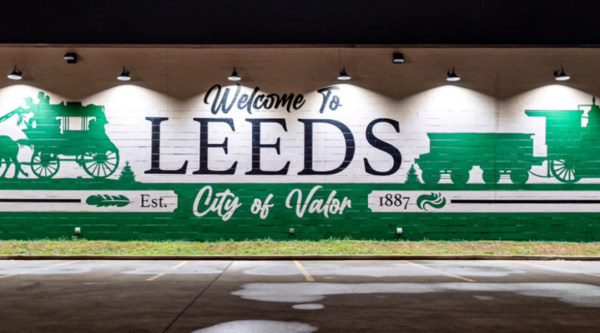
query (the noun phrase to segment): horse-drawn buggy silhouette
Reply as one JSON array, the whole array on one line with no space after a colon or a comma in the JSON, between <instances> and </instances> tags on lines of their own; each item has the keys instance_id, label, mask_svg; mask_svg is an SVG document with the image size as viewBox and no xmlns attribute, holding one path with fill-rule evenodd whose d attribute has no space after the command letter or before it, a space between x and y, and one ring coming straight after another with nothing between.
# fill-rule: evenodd
<instances>
[{"instance_id":1,"label":"horse-drawn buggy silhouette","mask_svg":"<svg viewBox=\"0 0 600 333\"><path fill-rule=\"evenodd\" d=\"M475 166L480 166L483 171L483 179L486 184L494 184L499 182L501 175L508 175L514 184L526 184L530 174L539 177L554 178L564 183L575 183L583 178L600 178L600 108L593 97L592 105L579 105L577 110L548 111L544 110L525 110L526 116L546 118L546 135L547 157L533 157L533 134L517 133L427 133L430 140L430 152L422 155L415 160L422 171L422 180L428 184L437 184L443 174L449 174L454 184L466 184L469 179L469 171ZM532 165L541 165L547 160L547 175L538 175L531 172ZM583 115L585 107L591 107L587 117ZM582 125L584 118L588 118L587 126Z\"/></svg>"},{"instance_id":2,"label":"horse-drawn buggy silhouette","mask_svg":"<svg viewBox=\"0 0 600 333\"><path fill-rule=\"evenodd\" d=\"M0 117L0 123L14 116L19 116L17 124L24 127L23 132L27 138L14 141L6 136L0 136L0 163L6 164L2 177L4 177L11 164L15 165L14 179L21 173L28 175L21 169L21 165L29 165L33 174L39 178L53 178L58 172L62 162L75 162L89 175L94 178L107 178L115 172L119 163L119 151L106 134L105 129L107 122L103 106L89 105L83 106L81 102L69 102L57 104L50 104L50 98L40 91L38 104L33 104L31 98L26 99L27 108L19 108ZM30 162L18 162L17 157L19 146L30 146L33 152Z\"/></svg>"}]
</instances>

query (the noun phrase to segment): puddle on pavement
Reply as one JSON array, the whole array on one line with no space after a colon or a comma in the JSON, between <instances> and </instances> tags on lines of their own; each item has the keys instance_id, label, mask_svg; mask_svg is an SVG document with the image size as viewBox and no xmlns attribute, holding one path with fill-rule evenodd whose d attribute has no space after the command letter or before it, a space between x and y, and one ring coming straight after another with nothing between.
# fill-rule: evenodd
<instances>
[{"instance_id":1,"label":"puddle on pavement","mask_svg":"<svg viewBox=\"0 0 600 333\"><path fill-rule=\"evenodd\" d=\"M237 321L234 321L222 323L209 327L193 331L192 333L256 333L260 332L279 333L309 333L317 331L317 328L307 324L296 322L287 322L264 320L241 320Z\"/></svg>"},{"instance_id":2,"label":"puddle on pavement","mask_svg":"<svg viewBox=\"0 0 600 333\"><path fill-rule=\"evenodd\" d=\"M474 298L480 300L489 301L494 299L494 297L488 296L483 296L477 295L475 296L474 297Z\"/></svg>"},{"instance_id":3,"label":"puddle on pavement","mask_svg":"<svg viewBox=\"0 0 600 333\"><path fill-rule=\"evenodd\" d=\"M435 276L443 275L442 273L406 264L395 264L384 266L365 265L361 266L345 265L311 264L305 264L304 267L311 275L316 276L328 275L331 276L355 276L378 277ZM503 277L513 274L523 274L527 272L496 266L483 266L479 263L472 266L467 264L454 267L452 266L438 266L440 267L426 265L426 267L434 268L447 273L461 276L478 277ZM298 275L302 273L293 265L275 265L273 266L257 268L243 271L245 274L267 276L281 276Z\"/></svg>"},{"instance_id":4,"label":"puddle on pavement","mask_svg":"<svg viewBox=\"0 0 600 333\"><path fill-rule=\"evenodd\" d=\"M211 267L199 266L184 266L177 269L167 271L169 275L176 274L204 275L213 274L221 274L223 270L219 270ZM132 270L124 271L120 273L124 274L153 275L163 273L173 266L149 266L147 267L142 267Z\"/></svg>"},{"instance_id":5,"label":"puddle on pavement","mask_svg":"<svg viewBox=\"0 0 600 333\"><path fill-rule=\"evenodd\" d=\"M302 310L319 310L324 308L324 305L320 304L298 304L292 306L293 309Z\"/></svg>"},{"instance_id":6,"label":"puddle on pavement","mask_svg":"<svg viewBox=\"0 0 600 333\"><path fill-rule=\"evenodd\" d=\"M586 284L570 283L433 283L427 284L405 283L375 283L353 284L321 283L255 283L243 285L243 289L231 293L245 299L269 302L307 303L321 300L330 295L398 294L413 294L459 292L510 292L525 296L536 297L553 298L572 305L586 307L600 307L600 287Z\"/></svg>"},{"instance_id":7,"label":"puddle on pavement","mask_svg":"<svg viewBox=\"0 0 600 333\"><path fill-rule=\"evenodd\" d=\"M11 275L15 274L24 275L51 275L74 274L79 274L86 273L90 271L90 269L86 267L69 266L52 268L46 268L43 266L38 266L20 267L17 266L13 267L6 267L0 268L0 275Z\"/></svg>"}]
</instances>

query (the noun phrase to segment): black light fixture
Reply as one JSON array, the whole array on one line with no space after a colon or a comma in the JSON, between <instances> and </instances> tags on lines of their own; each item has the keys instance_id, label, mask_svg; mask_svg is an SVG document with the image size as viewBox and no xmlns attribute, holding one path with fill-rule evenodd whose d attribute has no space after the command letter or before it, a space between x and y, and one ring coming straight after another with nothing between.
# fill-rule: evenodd
<instances>
[{"instance_id":1,"label":"black light fixture","mask_svg":"<svg viewBox=\"0 0 600 333\"><path fill-rule=\"evenodd\" d=\"M461 78L456 74L454 67L452 67L450 71L447 74L447 81L453 82L460 81Z\"/></svg>"},{"instance_id":2,"label":"black light fixture","mask_svg":"<svg viewBox=\"0 0 600 333\"><path fill-rule=\"evenodd\" d=\"M570 79L570 76L565 73L563 67L564 66L560 66L559 69L554 72L555 79L558 81L566 81Z\"/></svg>"},{"instance_id":3,"label":"black light fixture","mask_svg":"<svg viewBox=\"0 0 600 333\"><path fill-rule=\"evenodd\" d=\"M393 63L396 64L401 64L405 62L404 58L403 53L393 53Z\"/></svg>"},{"instance_id":4,"label":"black light fixture","mask_svg":"<svg viewBox=\"0 0 600 333\"><path fill-rule=\"evenodd\" d=\"M118 80L123 81L130 81L131 79L129 71L128 72L125 66L123 66L123 70L121 74L117 77Z\"/></svg>"},{"instance_id":5,"label":"black light fixture","mask_svg":"<svg viewBox=\"0 0 600 333\"><path fill-rule=\"evenodd\" d=\"M63 58L66 62L70 64L74 64L77 63L77 57L76 53L66 53Z\"/></svg>"},{"instance_id":6,"label":"black light fixture","mask_svg":"<svg viewBox=\"0 0 600 333\"><path fill-rule=\"evenodd\" d=\"M236 68L234 65L233 72L228 78L229 81L240 81L241 79L241 78L237 73Z\"/></svg>"},{"instance_id":7,"label":"black light fixture","mask_svg":"<svg viewBox=\"0 0 600 333\"><path fill-rule=\"evenodd\" d=\"M12 73L10 73L7 77L12 80L21 80L22 78L22 72L18 69L17 65L15 65Z\"/></svg>"},{"instance_id":8,"label":"black light fixture","mask_svg":"<svg viewBox=\"0 0 600 333\"><path fill-rule=\"evenodd\" d=\"M352 77L348 75L345 69L345 66L343 66L339 76L338 75L338 80L345 81L352 79L350 78Z\"/></svg>"}]
</instances>

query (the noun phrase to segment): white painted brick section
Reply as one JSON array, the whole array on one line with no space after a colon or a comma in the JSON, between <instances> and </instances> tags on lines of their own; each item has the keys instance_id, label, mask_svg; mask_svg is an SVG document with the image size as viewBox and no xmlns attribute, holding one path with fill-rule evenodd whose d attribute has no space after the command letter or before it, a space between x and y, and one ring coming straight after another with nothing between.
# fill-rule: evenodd
<instances>
[{"instance_id":1,"label":"white painted brick section","mask_svg":"<svg viewBox=\"0 0 600 333\"><path fill-rule=\"evenodd\" d=\"M41 90L49 95L53 104L63 101L81 101L85 104L103 105L109 123L106 127L107 134L120 151L122 163L129 161L139 181L147 183L253 183L273 182L293 183L403 183L415 158L430 151L427 133L534 133L534 155L542 157L547 154L544 118L529 118L524 110L576 110L578 105L591 103L592 96L600 93L599 69L600 49L341 49L341 59L353 80L346 82L337 81L339 58L338 49L243 49L125 48L91 48L67 49L80 54L80 62L69 66L61 59L67 48L44 48L0 48L0 69L8 74L16 63L24 72L24 81L0 80L0 116L24 105L24 98L35 97ZM352 163L341 173L325 176L298 176L304 165L304 126L298 119L331 119L341 122L350 129L355 140L356 150ZM251 94L256 86L265 94L303 94L307 103L299 110L253 110L251 114L235 107L228 113L211 114L211 105L204 104L205 93L216 83L231 88L230 99L236 87L226 79L234 65L243 79L241 93ZM345 141L341 132L331 125L317 124L314 128L314 169L321 170L335 168L344 158ZM264 124L261 139L262 144L273 144L280 138L281 154L272 149L261 149L261 165L264 170L279 170L289 161L289 170L286 176L254 176L245 174L251 167L252 155L251 124L245 119L280 118L286 120L287 132L279 124ZM209 125L209 143L218 144L228 138L228 155L220 148L209 148L209 168L225 170L237 161L235 175L192 175L199 168L200 126L193 118L232 118L235 131L225 124L213 123ZM376 136L399 149L402 154L402 167L396 174L384 177L367 174L363 160L367 158L377 170L387 170L393 165L390 155L375 148L366 141L366 126L377 118L389 118L400 122L399 134L388 124L377 124L374 130ZM151 124L145 117L169 117L161 126L161 169L178 169L188 160L188 172L184 175L145 175L151 164ZM339 86L340 109L318 113L323 97L316 90L330 86ZM26 138L14 118L0 124L0 132L16 140ZM55 178L70 178L86 175L76 163L64 163ZM573 79L565 83L555 82L551 73L561 64ZM445 73L453 65L463 80L453 85L445 81ZM125 84L115 79L124 64L130 69L133 80ZM403 51L408 61L400 66L391 63L392 52ZM479 167L471 170L471 183L483 182ZM19 152L19 160L28 161L33 150L24 147ZM555 179L530 178L529 183L557 183ZM580 183L599 183L599 179L583 179ZM547 166L534 166L534 171L542 173Z\"/></svg>"}]
</instances>

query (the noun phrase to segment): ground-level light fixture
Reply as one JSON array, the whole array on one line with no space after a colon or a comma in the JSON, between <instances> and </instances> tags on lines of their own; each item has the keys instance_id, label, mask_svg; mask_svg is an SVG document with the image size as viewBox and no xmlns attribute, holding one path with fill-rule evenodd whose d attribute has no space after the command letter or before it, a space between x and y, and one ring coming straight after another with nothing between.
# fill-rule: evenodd
<instances>
[{"instance_id":1,"label":"ground-level light fixture","mask_svg":"<svg viewBox=\"0 0 600 333\"><path fill-rule=\"evenodd\" d=\"M345 69L345 66L343 66L339 76L338 75L338 80L346 81L351 79L351 76L348 75Z\"/></svg>"},{"instance_id":2,"label":"ground-level light fixture","mask_svg":"<svg viewBox=\"0 0 600 333\"><path fill-rule=\"evenodd\" d=\"M21 80L22 78L22 72L18 69L17 65L15 65L12 73L10 73L7 77L12 80Z\"/></svg>"},{"instance_id":3,"label":"ground-level light fixture","mask_svg":"<svg viewBox=\"0 0 600 333\"><path fill-rule=\"evenodd\" d=\"M128 72L125 66L123 66L123 70L121 74L117 77L118 80L123 81L130 81L131 79L129 71Z\"/></svg>"},{"instance_id":4,"label":"ground-level light fixture","mask_svg":"<svg viewBox=\"0 0 600 333\"><path fill-rule=\"evenodd\" d=\"M401 64L405 62L404 58L403 53L393 53L393 63L396 64Z\"/></svg>"},{"instance_id":5,"label":"ground-level light fixture","mask_svg":"<svg viewBox=\"0 0 600 333\"><path fill-rule=\"evenodd\" d=\"M447 74L447 81L453 82L460 81L461 78L456 74L454 67L453 66Z\"/></svg>"},{"instance_id":6,"label":"ground-level light fixture","mask_svg":"<svg viewBox=\"0 0 600 333\"><path fill-rule=\"evenodd\" d=\"M70 64L74 64L77 63L77 57L76 53L66 53L63 58L66 62Z\"/></svg>"},{"instance_id":7,"label":"ground-level light fixture","mask_svg":"<svg viewBox=\"0 0 600 333\"><path fill-rule=\"evenodd\" d=\"M570 79L570 76L565 73L563 67L564 66L560 66L559 69L554 72L555 79L558 81L566 81Z\"/></svg>"},{"instance_id":8,"label":"ground-level light fixture","mask_svg":"<svg viewBox=\"0 0 600 333\"><path fill-rule=\"evenodd\" d=\"M232 74L228 77L228 80L231 81L240 81L241 79L241 78L238 74L236 70L236 67L234 66Z\"/></svg>"},{"instance_id":9,"label":"ground-level light fixture","mask_svg":"<svg viewBox=\"0 0 600 333\"><path fill-rule=\"evenodd\" d=\"M290 228L289 230L289 234L292 235L296 234L295 233L295 229L294 228Z\"/></svg>"}]
</instances>

